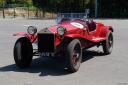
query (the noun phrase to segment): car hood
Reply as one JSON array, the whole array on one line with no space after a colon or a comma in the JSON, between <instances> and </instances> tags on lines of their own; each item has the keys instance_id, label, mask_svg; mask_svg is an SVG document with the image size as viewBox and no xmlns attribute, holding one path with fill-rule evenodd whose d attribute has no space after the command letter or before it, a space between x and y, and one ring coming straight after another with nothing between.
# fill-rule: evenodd
<instances>
[{"instance_id":1,"label":"car hood","mask_svg":"<svg viewBox=\"0 0 128 85\"><path fill-rule=\"evenodd\" d=\"M67 22L69 23L64 23L52 26L48 28L48 30L54 33L57 33L57 28L61 26L65 28L66 28L67 31L69 31L77 29L83 29L84 27L85 26L81 24L76 22Z\"/></svg>"}]
</instances>

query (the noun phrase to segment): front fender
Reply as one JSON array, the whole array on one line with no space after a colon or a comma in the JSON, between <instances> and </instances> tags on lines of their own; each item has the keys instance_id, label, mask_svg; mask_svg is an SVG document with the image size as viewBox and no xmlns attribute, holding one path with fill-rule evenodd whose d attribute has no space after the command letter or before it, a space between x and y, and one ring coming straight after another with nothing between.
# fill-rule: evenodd
<instances>
[{"instance_id":1,"label":"front fender","mask_svg":"<svg viewBox=\"0 0 128 85\"><path fill-rule=\"evenodd\" d=\"M14 33L13 36L17 36L19 38L20 37L24 37L28 38L31 42L36 42L37 40L37 34L33 35L31 35L26 32L17 32L19 33Z\"/></svg>"},{"instance_id":2,"label":"front fender","mask_svg":"<svg viewBox=\"0 0 128 85\"><path fill-rule=\"evenodd\" d=\"M25 32L17 32L19 33L14 33L13 36L22 36L27 37L29 35Z\"/></svg>"}]
</instances>

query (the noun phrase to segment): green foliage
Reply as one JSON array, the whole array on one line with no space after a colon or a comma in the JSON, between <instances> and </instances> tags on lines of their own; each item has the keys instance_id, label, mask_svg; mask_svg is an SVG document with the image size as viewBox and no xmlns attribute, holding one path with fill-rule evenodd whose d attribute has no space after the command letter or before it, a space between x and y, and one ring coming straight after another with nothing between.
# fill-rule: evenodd
<instances>
[{"instance_id":1,"label":"green foliage","mask_svg":"<svg viewBox=\"0 0 128 85\"><path fill-rule=\"evenodd\" d=\"M33 2L34 6L35 6L46 11L59 12L84 12L86 8L89 8L90 10L90 16L93 17L94 17L95 11L95 0L33 0ZM128 17L128 0L120 0L122 1L114 0L97 0L98 2L98 17L105 18L120 18L120 17L124 18Z\"/></svg>"},{"instance_id":2,"label":"green foliage","mask_svg":"<svg viewBox=\"0 0 128 85\"><path fill-rule=\"evenodd\" d=\"M128 16L128 0L123 0L119 1L115 0L99 0L99 7L98 5L99 11L98 10L99 15L98 13L99 17L104 18L127 18Z\"/></svg>"},{"instance_id":3,"label":"green foliage","mask_svg":"<svg viewBox=\"0 0 128 85\"><path fill-rule=\"evenodd\" d=\"M85 2L89 1L87 0L40 0L36 1L38 0L33 0L33 2L34 6L35 6L47 11L62 12L84 12L84 11L86 4Z\"/></svg>"},{"instance_id":4,"label":"green foliage","mask_svg":"<svg viewBox=\"0 0 128 85\"><path fill-rule=\"evenodd\" d=\"M23 4L23 6L27 6L28 8L28 5L30 9L34 9L34 10L38 8L39 9L43 10L44 11L53 12L57 13L58 12L84 12L86 8L89 8L90 10L90 16L93 17L94 17L95 11L95 0L0 0L0 7L4 6L2 5L5 4L3 5L10 4ZM123 18L128 17L128 0L120 0L122 1L114 0L97 0L98 2L98 17L105 18L114 18L112 17L117 18L121 17Z\"/></svg>"},{"instance_id":5,"label":"green foliage","mask_svg":"<svg viewBox=\"0 0 128 85\"><path fill-rule=\"evenodd\" d=\"M32 5L32 0L0 0L0 4L22 4L27 5L25 4L29 5Z\"/></svg>"}]
</instances>

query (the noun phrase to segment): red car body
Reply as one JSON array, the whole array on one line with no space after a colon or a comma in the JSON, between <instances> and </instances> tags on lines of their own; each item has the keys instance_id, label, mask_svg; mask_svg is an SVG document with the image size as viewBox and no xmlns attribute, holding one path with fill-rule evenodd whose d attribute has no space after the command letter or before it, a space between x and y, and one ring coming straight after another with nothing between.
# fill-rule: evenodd
<instances>
[{"instance_id":1,"label":"red car body","mask_svg":"<svg viewBox=\"0 0 128 85\"><path fill-rule=\"evenodd\" d=\"M80 38L90 41L94 43L97 43L107 39L107 34L109 30L110 30L114 31L113 30L112 26L105 26L101 23L98 23L94 22L96 25L96 29L92 31L89 31L89 28L84 21L75 20L70 22L66 22L50 27L49 30L57 35L58 35L57 32L57 27L60 26L67 28L67 32L65 33L64 37L73 38ZM80 28L76 26L74 26L70 23L79 23L84 26L82 27L84 28ZM62 39L58 37L56 37L56 41L54 42L56 42L56 46L60 44ZM93 44L91 43L87 44L86 43L86 46L84 45L83 47L87 47ZM83 24L84 23L86 24Z\"/></svg>"},{"instance_id":2,"label":"red car body","mask_svg":"<svg viewBox=\"0 0 128 85\"><path fill-rule=\"evenodd\" d=\"M97 45L97 46L101 45L103 46L103 50L105 54L110 54L112 50L113 44L113 37L112 32L113 34L113 30L112 26L105 26L104 24L96 22L92 20L87 21L80 19L71 19L73 20L68 19L67 20L63 20L63 21L56 25L51 26L47 28L45 28L36 33L36 31L33 34L33 30L36 30L35 28L32 28L28 33L24 32L15 33L14 36L22 36L17 41L14 47L14 58L17 65L17 66L22 67L27 67L30 63L32 59L32 56L38 54L41 56L55 56L59 54L59 55L61 54L66 57L67 63L67 68L69 68L71 72L76 72L79 68L81 61L82 54L82 50L83 48L86 49ZM32 46L33 43L36 43L37 47L36 51L35 52ZM32 30L32 34L31 32Z\"/></svg>"},{"instance_id":3,"label":"red car body","mask_svg":"<svg viewBox=\"0 0 128 85\"><path fill-rule=\"evenodd\" d=\"M84 39L90 41L90 43L82 44L83 47L89 47L96 43L99 43L107 39L107 33L110 31L114 32L113 31L113 30L112 26L105 26L104 24L96 22L93 22L95 21L92 22L96 24L96 28L94 30L90 31L89 29L90 29L86 23L84 22L86 21L80 20L77 19L77 20L63 22L60 24L55 25L48 28L48 30L55 34L56 36L55 41L55 45L56 47L62 42L64 38L73 38L71 39L75 38L73 39L77 38ZM38 36L37 34L33 35L28 34L30 33L22 32L18 32L20 33L15 33L14 36L24 36L28 38L31 42L37 42L38 40ZM60 37L57 32L57 28L61 26L66 28L66 33L62 36L64 37ZM70 23L78 23L82 25L83 27L84 28L79 28L79 26L74 26ZM44 41L45 43L45 40Z\"/></svg>"}]
</instances>

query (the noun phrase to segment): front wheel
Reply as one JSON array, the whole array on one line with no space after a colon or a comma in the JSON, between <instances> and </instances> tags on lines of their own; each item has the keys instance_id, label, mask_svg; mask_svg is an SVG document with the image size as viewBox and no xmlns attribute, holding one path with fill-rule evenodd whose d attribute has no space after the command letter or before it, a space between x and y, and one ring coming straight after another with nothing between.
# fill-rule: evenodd
<instances>
[{"instance_id":1,"label":"front wheel","mask_svg":"<svg viewBox=\"0 0 128 85\"><path fill-rule=\"evenodd\" d=\"M67 67L69 71L73 73L74 72L78 71L79 68L82 60L82 51L80 41L77 39L73 40L72 40L67 47L67 54L66 58L67 62Z\"/></svg>"},{"instance_id":2,"label":"front wheel","mask_svg":"<svg viewBox=\"0 0 128 85\"><path fill-rule=\"evenodd\" d=\"M14 48L14 59L17 66L21 68L29 67L31 63L33 55L33 51L32 44L29 39L28 39L24 37L20 38L16 41Z\"/></svg>"},{"instance_id":3,"label":"front wheel","mask_svg":"<svg viewBox=\"0 0 128 85\"><path fill-rule=\"evenodd\" d=\"M102 43L103 47L104 54L111 54L113 47L113 34L110 30L107 36L107 39Z\"/></svg>"}]
</instances>

